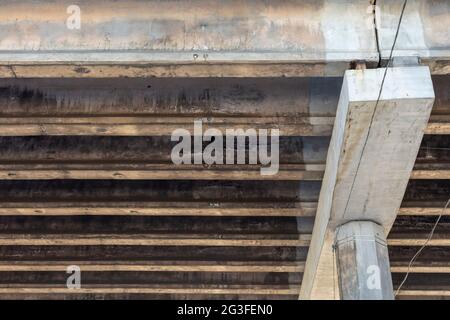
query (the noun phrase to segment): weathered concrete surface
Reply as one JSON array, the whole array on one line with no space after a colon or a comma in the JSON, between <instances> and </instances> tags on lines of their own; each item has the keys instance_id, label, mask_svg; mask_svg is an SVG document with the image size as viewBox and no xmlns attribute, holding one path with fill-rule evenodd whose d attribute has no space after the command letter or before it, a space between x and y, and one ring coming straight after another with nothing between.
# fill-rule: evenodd
<instances>
[{"instance_id":1,"label":"weathered concrete surface","mask_svg":"<svg viewBox=\"0 0 450 320\"><path fill-rule=\"evenodd\" d=\"M330 136L332 128L342 82L340 77L303 77L297 78L192 78L76 79L0 79L0 100L1 110L0 129L3 135L35 135L44 132L48 134L117 135L143 135L154 134L158 135L171 134L175 126L191 130L194 119L205 118L205 126L223 128L229 126L279 128L284 136L315 135ZM426 134L450 134L450 93L448 89L450 82L450 76L433 76L436 98Z\"/></svg>"},{"instance_id":2,"label":"weathered concrete surface","mask_svg":"<svg viewBox=\"0 0 450 320\"><path fill-rule=\"evenodd\" d=\"M369 37L364 24L366 4L359 1L264 1L258 0L244 1L208 1L204 0L140 1L135 0L123 2L104 1L77 1L81 11L81 30L69 30L66 26L67 13L66 8L73 2L67 1L2 1L0 44L1 50L28 50L33 51L56 50L70 51L85 50L120 50L207 51L284 51L318 55L339 54L374 51L374 37Z\"/></svg>"},{"instance_id":3,"label":"weathered concrete surface","mask_svg":"<svg viewBox=\"0 0 450 320\"><path fill-rule=\"evenodd\" d=\"M343 300L394 300L394 295L386 237L383 227L371 221L351 221L339 227L336 232L336 260L339 283L340 295Z\"/></svg>"},{"instance_id":4,"label":"weathered concrete surface","mask_svg":"<svg viewBox=\"0 0 450 320\"><path fill-rule=\"evenodd\" d=\"M81 10L81 28L72 30L67 27L69 1L18 1L4 0L0 14L0 77L147 77L151 76L166 77L181 76L198 77L221 76L225 77L242 76L341 76L354 60L364 60L374 67L379 59L375 35L374 16L369 1L345 0L316 1L310 0L288 1L265 1L261 0L239 1L176 0L164 1L143 1L135 0L120 2L110 0L77 2ZM394 56L419 56L424 64L429 65L433 74L449 74L450 4L445 0L409 0ZM379 3L376 16L381 56L386 60L391 49L403 1L386 0Z\"/></svg>"},{"instance_id":5,"label":"weathered concrete surface","mask_svg":"<svg viewBox=\"0 0 450 320\"><path fill-rule=\"evenodd\" d=\"M253 116L266 116L275 117L284 116L294 118L302 116L334 116L341 86L342 78L283 78L233 79L225 78L203 79L170 78L148 79L0 79L0 115L5 117L24 116L32 116L65 117L77 115L86 117L93 116L145 116L174 117L179 116L208 117L226 116L230 117Z\"/></svg>"},{"instance_id":6,"label":"weathered concrete surface","mask_svg":"<svg viewBox=\"0 0 450 320\"><path fill-rule=\"evenodd\" d=\"M64 72L80 76L111 76L122 73L128 76L160 75L207 75L212 70L197 69L193 71L185 66L181 68L142 70L142 63L169 63L190 64L251 62L256 63L286 63L299 62L310 65L318 63L324 65L313 67L293 67L274 66L259 71L247 66L239 69L216 70L220 75L229 76L250 73L257 76L263 74L300 75L304 73L323 75L341 75L353 60L378 61L375 34L367 22L371 17L371 13L367 13L367 3L360 1L314 1L310 0L294 1L209 1L203 0L141 1L135 0L122 2L104 0L100 1L77 1L81 11L81 29L72 31L66 27L68 1L3 1L0 16L0 60L4 66L0 71L0 76L24 76L26 72L37 75L38 71L20 64L79 62L103 64L97 67L78 66L78 70L49 67L40 70L42 76L58 76ZM134 64L131 69L108 69L104 64L122 64ZM12 70L4 65L16 65Z\"/></svg>"},{"instance_id":7,"label":"weathered concrete surface","mask_svg":"<svg viewBox=\"0 0 450 320\"><path fill-rule=\"evenodd\" d=\"M398 37L393 56L416 56L421 58L422 62L429 65L433 74L450 74L450 2L447 0L409 0L407 4ZM379 1L379 15L377 15L378 35L380 51L382 59L388 59L392 48L402 6L403 1L391 0Z\"/></svg>"},{"instance_id":8,"label":"weathered concrete surface","mask_svg":"<svg viewBox=\"0 0 450 320\"><path fill-rule=\"evenodd\" d=\"M434 101L434 91L428 67L400 67L388 69L379 103L376 103L385 69L347 71L345 76L337 111L332 137L327 157L327 163L320 196L312 239L302 284L300 297L304 299L333 299L333 289L335 285L335 276L332 247L334 240L336 227L350 221L359 220L370 220L383 226L387 234L393 224L402 200Z\"/></svg>"}]
</instances>

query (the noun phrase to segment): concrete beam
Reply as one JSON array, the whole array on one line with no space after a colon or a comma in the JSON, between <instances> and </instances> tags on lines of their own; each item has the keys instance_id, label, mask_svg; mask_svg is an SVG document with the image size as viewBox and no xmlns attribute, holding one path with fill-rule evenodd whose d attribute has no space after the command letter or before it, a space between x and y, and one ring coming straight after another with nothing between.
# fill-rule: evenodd
<instances>
[{"instance_id":1,"label":"concrete beam","mask_svg":"<svg viewBox=\"0 0 450 320\"><path fill-rule=\"evenodd\" d=\"M137 1L118 2L110 0L94 1L81 0L76 3L80 9L80 28L69 28L67 23L74 13L68 13L68 3L45 0L35 1L26 0L18 1L7 0L2 2L0 17L0 77L91 77L96 78L124 76L131 77L209 77L330 76L342 76L351 63L360 60L365 61L369 67L377 64L380 57L376 43L374 18L368 1L350 0L311 1L303 0L292 2L253 0L243 2L238 0L213 2L205 0ZM429 66L433 74L449 74L450 68L449 1L410 0L406 9L394 56L415 56ZM402 1L387 0L377 4L376 18L381 59L389 57L397 27Z\"/></svg>"},{"instance_id":2,"label":"concrete beam","mask_svg":"<svg viewBox=\"0 0 450 320\"><path fill-rule=\"evenodd\" d=\"M450 2L446 0L436 0L432 1L424 0L409 0L405 9L404 15L393 55L395 57L418 57L425 64L429 66L432 74L450 74ZM403 3L403 1L391 0L378 1L377 19L378 37L381 59L387 61L390 55Z\"/></svg>"},{"instance_id":3,"label":"concrete beam","mask_svg":"<svg viewBox=\"0 0 450 320\"><path fill-rule=\"evenodd\" d=\"M346 71L339 102L322 185L314 228L303 279L300 298L307 299L333 299L333 288L335 288L335 274L332 248L335 238L336 227L350 221L359 220L369 220L382 225L386 235L393 224L406 188L430 114L434 99L434 92L428 67L400 67L388 69L379 102L377 102L385 69Z\"/></svg>"},{"instance_id":4,"label":"concrete beam","mask_svg":"<svg viewBox=\"0 0 450 320\"><path fill-rule=\"evenodd\" d=\"M238 0L226 1L191 0L149 1L132 0L123 2L109 0L99 1L76 1L81 13L79 29L66 27L71 14L67 13L68 3L44 0L36 1L2 1L2 9L0 13L0 77L107 77L124 76L133 77L156 76L161 77L184 76L196 77L215 76L235 77L240 76L264 77L271 76L322 76L326 75L341 76L354 60L362 60L376 64L378 57L374 28L366 23L371 14L367 12L367 3L359 1L316 1L302 0L289 2L253 0L243 2Z\"/></svg>"}]
</instances>

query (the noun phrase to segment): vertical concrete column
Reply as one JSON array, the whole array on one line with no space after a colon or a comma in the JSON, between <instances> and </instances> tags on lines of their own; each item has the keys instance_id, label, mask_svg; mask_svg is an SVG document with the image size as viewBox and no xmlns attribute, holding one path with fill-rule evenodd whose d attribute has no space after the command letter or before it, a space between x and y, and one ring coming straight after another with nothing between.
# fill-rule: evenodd
<instances>
[{"instance_id":1,"label":"vertical concrete column","mask_svg":"<svg viewBox=\"0 0 450 320\"><path fill-rule=\"evenodd\" d=\"M340 294L342 300L393 300L394 296L386 238L383 227L371 221L353 221L340 226L336 231L336 241L335 245Z\"/></svg>"},{"instance_id":2,"label":"vertical concrete column","mask_svg":"<svg viewBox=\"0 0 450 320\"><path fill-rule=\"evenodd\" d=\"M433 84L428 67L417 66L383 69L348 70L345 74L336 114L335 122L328 152L325 172L321 188L311 242L305 267L300 295L300 299L335 299L335 262L333 248L336 238L336 228L350 221L372 221L383 227L384 234L388 234L395 220L405 192L429 118L434 100ZM361 275L368 271L359 268L367 267L361 257L365 254L364 250L376 252L374 248L358 240L358 234L374 236L377 232L362 233L347 226L339 232L339 241L344 233L354 241L341 249L341 272L353 272ZM358 292L347 295L347 288L343 288L344 298L364 298L389 297L384 295L373 295L375 291L361 291L364 284L362 279L354 279L358 285L348 284ZM351 254L343 254L351 244L354 248ZM379 239L384 239L383 233L379 232L376 243L381 243ZM347 261L351 255L354 260L355 266ZM352 275L341 274L341 280ZM379 258L382 250L376 246Z\"/></svg>"}]
</instances>

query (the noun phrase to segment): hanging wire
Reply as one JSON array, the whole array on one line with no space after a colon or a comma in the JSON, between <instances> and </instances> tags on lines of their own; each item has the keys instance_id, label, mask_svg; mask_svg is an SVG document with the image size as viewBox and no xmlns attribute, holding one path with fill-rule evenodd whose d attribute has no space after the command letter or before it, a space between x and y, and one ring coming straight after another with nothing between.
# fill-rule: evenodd
<instances>
[{"instance_id":1,"label":"hanging wire","mask_svg":"<svg viewBox=\"0 0 450 320\"><path fill-rule=\"evenodd\" d=\"M421 253L426 247L432 238L437 227L441 219L444 214L450 203L450 198L449 198L446 203L440 214L436 220L431 231L428 236L426 240L409 262L407 271L402 281L398 287L395 293L396 297L407 280L409 276L412 267L415 261Z\"/></svg>"}]
</instances>

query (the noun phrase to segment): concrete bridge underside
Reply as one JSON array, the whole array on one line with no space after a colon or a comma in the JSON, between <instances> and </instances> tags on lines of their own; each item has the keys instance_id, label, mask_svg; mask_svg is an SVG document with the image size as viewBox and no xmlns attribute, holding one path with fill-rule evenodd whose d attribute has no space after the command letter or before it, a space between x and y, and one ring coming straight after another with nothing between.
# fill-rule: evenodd
<instances>
[{"instance_id":1,"label":"concrete bridge underside","mask_svg":"<svg viewBox=\"0 0 450 320\"><path fill-rule=\"evenodd\" d=\"M446 0L408 0L394 49L393 45L403 1L306 1L208 1L204 0L138 1L78 1L80 27L68 27L70 2L0 0L0 298L128 298L391 299L407 269L408 262L423 242L450 193L450 5ZM177 128L191 130L195 119L207 119L206 128L280 128L280 170L275 176L260 176L258 165L176 166L170 161L170 133ZM434 238L418 260L397 298L450 298L450 210L446 211ZM79 264L84 278L81 290L65 289L66 265ZM393 62L385 69L392 50Z\"/></svg>"}]
</instances>

